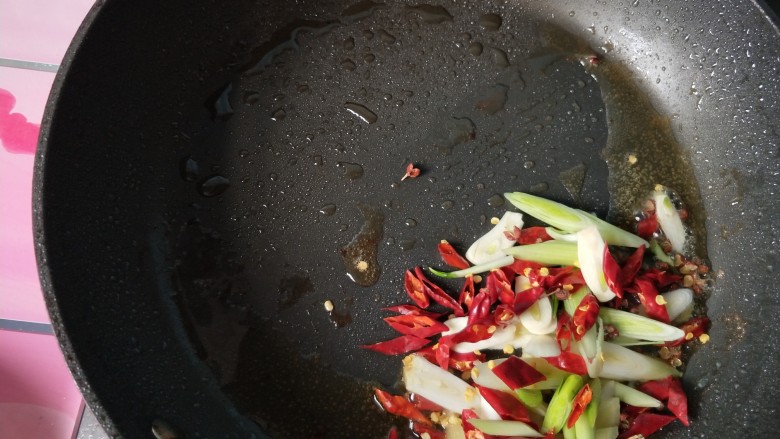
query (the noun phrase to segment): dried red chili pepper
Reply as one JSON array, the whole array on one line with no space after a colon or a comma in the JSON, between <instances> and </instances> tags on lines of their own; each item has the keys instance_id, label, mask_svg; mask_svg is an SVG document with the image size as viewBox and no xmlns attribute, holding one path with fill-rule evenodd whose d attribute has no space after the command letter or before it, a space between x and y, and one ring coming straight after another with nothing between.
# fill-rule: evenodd
<instances>
[{"instance_id":1,"label":"dried red chili pepper","mask_svg":"<svg viewBox=\"0 0 780 439\"><path fill-rule=\"evenodd\" d=\"M581 271L573 266L566 266L568 267L553 268L549 268L550 275L545 280L544 286L548 289L555 288L564 288L565 286L569 286L574 289L578 286L585 285L585 281Z\"/></svg>"},{"instance_id":2,"label":"dried red chili pepper","mask_svg":"<svg viewBox=\"0 0 780 439\"><path fill-rule=\"evenodd\" d=\"M493 321L498 325L506 325L516 315L512 309L510 305L504 304L503 303L498 305L493 313Z\"/></svg>"},{"instance_id":3,"label":"dried red chili pepper","mask_svg":"<svg viewBox=\"0 0 780 439\"><path fill-rule=\"evenodd\" d=\"M571 429L582 414L587 406L591 401L593 393L588 383L579 390L572 402L572 408L567 421L567 427Z\"/></svg>"},{"instance_id":4,"label":"dried red chili pepper","mask_svg":"<svg viewBox=\"0 0 780 439\"><path fill-rule=\"evenodd\" d=\"M604 246L603 267L603 271L608 288L619 298L623 298L623 292L621 276L621 267L619 266L610 252L608 246Z\"/></svg>"},{"instance_id":5,"label":"dried red chili pepper","mask_svg":"<svg viewBox=\"0 0 780 439\"><path fill-rule=\"evenodd\" d=\"M481 289L479 293L474 298L469 309L467 323L469 326L477 323L486 321L490 315L490 310L493 302L485 289Z\"/></svg>"},{"instance_id":6,"label":"dried red chili pepper","mask_svg":"<svg viewBox=\"0 0 780 439\"><path fill-rule=\"evenodd\" d=\"M538 269L543 267L542 265L534 262L526 261L518 259L515 259L513 263L507 267L509 269L516 274L524 274L526 269L530 269L533 270Z\"/></svg>"},{"instance_id":7,"label":"dried red chili pepper","mask_svg":"<svg viewBox=\"0 0 780 439\"><path fill-rule=\"evenodd\" d=\"M443 239L438 245L438 250L443 261L448 265L457 269L462 269L469 268L471 265L467 260L456 251L450 243Z\"/></svg>"},{"instance_id":8,"label":"dried red chili pepper","mask_svg":"<svg viewBox=\"0 0 780 439\"><path fill-rule=\"evenodd\" d=\"M492 372L512 390L528 386L538 382L546 380L546 377L535 369L535 368L516 356L510 356L504 361L493 368Z\"/></svg>"},{"instance_id":9,"label":"dried red chili pepper","mask_svg":"<svg viewBox=\"0 0 780 439\"><path fill-rule=\"evenodd\" d=\"M435 345L433 349L435 354L436 363L440 366L439 367L447 371L450 363L450 344L440 342Z\"/></svg>"},{"instance_id":10,"label":"dried red chili pepper","mask_svg":"<svg viewBox=\"0 0 780 439\"><path fill-rule=\"evenodd\" d=\"M374 392L377 400L388 413L407 418L425 425L432 425L431 421L404 396L392 395L375 387Z\"/></svg>"},{"instance_id":11,"label":"dried red chili pepper","mask_svg":"<svg viewBox=\"0 0 780 439\"><path fill-rule=\"evenodd\" d=\"M439 313L428 311L413 305L403 304L383 308L383 310L393 312L402 315L407 315L424 316L429 317L433 319L437 319L446 313Z\"/></svg>"},{"instance_id":12,"label":"dried red chili pepper","mask_svg":"<svg viewBox=\"0 0 780 439\"><path fill-rule=\"evenodd\" d=\"M361 345L360 347L388 355L394 355L403 354L416 351L431 342L427 339L411 335L404 335L393 339L368 345Z\"/></svg>"},{"instance_id":13,"label":"dried red chili pepper","mask_svg":"<svg viewBox=\"0 0 780 439\"><path fill-rule=\"evenodd\" d=\"M641 434L643 437L647 437L661 428L672 422L675 418L674 416L664 415L648 412L638 414L630 424L628 429L622 432L618 437L618 439L628 439Z\"/></svg>"},{"instance_id":14,"label":"dried red chili pepper","mask_svg":"<svg viewBox=\"0 0 780 439\"><path fill-rule=\"evenodd\" d=\"M664 379L645 382L638 387L639 390L664 402L667 409L677 417L685 426L689 426L687 398L679 378L670 376Z\"/></svg>"},{"instance_id":15,"label":"dried red chili pepper","mask_svg":"<svg viewBox=\"0 0 780 439\"><path fill-rule=\"evenodd\" d=\"M445 439L445 435L443 431L436 429L432 427L415 422L413 422L411 426L412 431L420 437L425 433L427 433L430 439Z\"/></svg>"},{"instance_id":16,"label":"dried red chili pepper","mask_svg":"<svg viewBox=\"0 0 780 439\"><path fill-rule=\"evenodd\" d=\"M405 272L404 285L405 289L408 295L417 306L421 308L427 308L430 304L430 300L426 292L425 286L415 275L412 271L408 270Z\"/></svg>"},{"instance_id":17,"label":"dried red chili pepper","mask_svg":"<svg viewBox=\"0 0 780 439\"><path fill-rule=\"evenodd\" d=\"M570 344L573 337L571 318L568 313L564 312L559 315L557 322L556 335L556 339L560 348L565 351L569 351Z\"/></svg>"},{"instance_id":18,"label":"dried red chili pepper","mask_svg":"<svg viewBox=\"0 0 780 439\"><path fill-rule=\"evenodd\" d=\"M465 314L462 308L455 299L448 294L440 287L428 279L420 267L415 267L415 276L425 285L425 293L435 302L443 306L452 310L456 316L464 316Z\"/></svg>"},{"instance_id":19,"label":"dried red chili pepper","mask_svg":"<svg viewBox=\"0 0 780 439\"><path fill-rule=\"evenodd\" d=\"M409 400L411 401L414 406L423 411L444 411L444 408L437 404L415 393L411 393L409 396Z\"/></svg>"},{"instance_id":20,"label":"dried red chili pepper","mask_svg":"<svg viewBox=\"0 0 780 439\"><path fill-rule=\"evenodd\" d=\"M529 227L520 230L520 235L516 240L518 244L523 245L539 243L547 241L552 240L552 238L547 232L545 227Z\"/></svg>"},{"instance_id":21,"label":"dried red chili pepper","mask_svg":"<svg viewBox=\"0 0 780 439\"><path fill-rule=\"evenodd\" d=\"M648 215L637 223L637 235L645 239L650 239L655 234L658 229L658 225L657 218L654 213Z\"/></svg>"},{"instance_id":22,"label":"dried red chili pepper","mask_svg":"<svg viewBox=\"0 0 780 439\"><path fill-rule=\"evenodd\" d=\"M474 363L476 361L480 361L484 362L486 359L486 354L480 354L478 355L473 352L463 353L452 351L450 351L450 362L449 367L456 370L463 372L473 369Z\"/></svg>"},{"instance_id":23,"label":"dried red chili pepper","mask_svg":"<svg viewBox=\"0 0 780 439\"><path fill-rule=\"evenodd\" d=\"M465 306L469 310L475 294L475 288L473 276L467 276L465 279L464 284L460 292L458 301L461 306Z\"/></svg>"},{"instance_id":24,"label":"dried red chili pepper","mask_svg":"<svg viewBox=\"0 0 780 439\"><path fill-rule=\"evenodd\" d=\"M664 288L670 285L682 282L682 277L678 275L664 271L653 268L647 270L637 277L640 279L647 280L652 282L657 288Z\"/></svg>"},{"instance_id":25,"label":"dried red chili pepper","mask_svg":"<svg viewBox=\"0 0 780 439\"><path fill-rule=\"evenodd\" d=\"M568 351L562 351L561 354L555 357L543 357L547 362L557 368L565 371L579 375L584 375L588 374L586 363L582 356Z\"/></svg>"},{"instance_id":26,"label":"dried red chili pepper","mask_svg":"<svg viewBox=\"0 0 780 439\"><path fill-rule=\"evenodd\" d=\"M497 413L505 420L514 420L529 423L531 422L528 411L519 399L509 393L476 385L480 394Z\"/></svg>"},{"instance_id":27,"label":"dried red chili pepper","mask_svg":"<svg viewBox=\"0 0 780 439\"><path fill-rule=\"evenodd\" d=\"M657 300L659 293L651 281L638 278L633 281L637 291L636 294L644 308L648 317L668 324L670 321L667 309L664 305Z\"/></svg>"},{"instance_id":28,"label":"dried red chili pepper","mask_svg":"<svg viewBox=\"0 0 780 439\"><path fill-rule=\"evenodd\" d=\"M675 341L665 344L669 347L678 346L688 341L696 339L708 330L711 322L706 316L702 316L698 317L693 317L679 327L685 332L685 336Z\"/></svg>"},{"instance_id":29,"label":"dried red chili pepper","mask_svg":"<svg viewBox=\"0 0 780 439\"><path fill-rule=\"evenodd\" d=\"M427 338L446 331L449 329L446 325L429 317L416 315L398 315L384 318L384 321L401 334L414 335L423 338Z\"/></svg>"},{"instance_id":30,"label":"dried red chili pepper","mask_svg":"<svg viewBox=\"0 0 780 439\"><path fill-rule=\"evenodd\" d=\"M641 268L643 261L646 248L642 244L628 257L621 270L621 276L624 286L632 282Z\"/></svg>"},{"instance_id":31,"label":"dried red chili pepper","mask_svg":"<svg viewBox=\"0 0 780 439\"><path fill-rule=\"evenodd\" d=\"M497 269L490 272L487 277L485 288L493 301L498 300L504 303L512 303L515 295L514 289L511 280L507 277L505 272Z\"/></svg>"},{"instance_id":32,"label":"dried red chili pepper","mask_svg":"<svg viewBox=\"0 0 780 439\"><path fill-rule=\"evenodd\" d=\"M398 439L398 434L397 429L396 427L392 427L388 434L388 439Z\"/></svg>"},{"instance_id":33,"label":"dried red chili pepper","mask_svg":"<svg viewBox=\"0 0 780 439\"><path fill-rule=\"evenodd\" d=\"M514 300L512 304L512 310L518 315L525 311L538 301L539 298L545 291L543 287L534 287L515 294Z\"/></svg>"},{"instance_id":34,"label":"dried red chili pepper","mask_svg":"<svg viewBox=\"0 0 780 439\"><path fill-rule=\"evenodd\" d=\"M595 324L598 317L600 307L597 298L591 294L586 294L577 307L571 319L571 323L573 328L572 334L575 340L580 341L586 333Z\"/></svg>"}]
</instances>

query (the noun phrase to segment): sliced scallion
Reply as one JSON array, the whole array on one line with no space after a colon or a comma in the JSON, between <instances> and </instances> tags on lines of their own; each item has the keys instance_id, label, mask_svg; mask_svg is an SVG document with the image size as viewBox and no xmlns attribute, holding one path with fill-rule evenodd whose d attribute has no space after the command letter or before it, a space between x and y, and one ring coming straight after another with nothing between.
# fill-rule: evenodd
<instances>
[{"instance_id":1,"label":"sliced scallion","mask_svg":"<svg viewBox=\"0 0 780 439\"><path fill-rule=\"evenodd\" d=\"M664 342L677 340L685 336L685 332L680 329L662 322L625 311L604 307L600 309L599 314L606 324L610 324L616 328L621 337L625 337L657 342Z\"/></svg>"},{"instance_id":2,"label":"sliced scallion","mask_svg":"<svg viewBox=\"0 0 780 439\"><path fill-rule=\"evenodd\" d=\"M557 265L561 266L574 265L579 265L577 257L577 243L553 240L535 244L522 245L509 248L503 251L508 255L521 260L538 263L544 265Z\"/></svg>"},{"instance_id":3,"label":"sliced scallion","mask_svg":"<svg viewBox=\"0 0 780 439\"><path fill-rule=\"evenodd\" d=\"M431 273L437 276L448 279L461 278L471 275L487 272L494 269L503 267L511 264L514 262L514 258L510 256L504 256L502 257L491 261L487 263L470 267L465 269L448 272L437 270L431 267L427 268Z\"/></svg>"}]
</instances>

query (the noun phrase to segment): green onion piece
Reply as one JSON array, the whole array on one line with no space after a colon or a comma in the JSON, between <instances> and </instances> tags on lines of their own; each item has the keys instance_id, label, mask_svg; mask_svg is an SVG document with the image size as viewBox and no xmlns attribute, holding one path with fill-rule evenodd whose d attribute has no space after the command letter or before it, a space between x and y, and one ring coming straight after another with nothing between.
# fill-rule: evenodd
<instances>
[{"instance_id":1,"label":"green onion piece","mask_svg":"<svg viewBox=\"0 0 780 439\"><path fill-rule=\"evenodd\" d=\"M576 233L566 233L552 227L545 227L547 234L555 240L565 241L572 242L577 242L577 237Z\"/></svg>"},{"instance_id":2,"label":"green onion piece","mask_svg":"<svg viewBox=\"0 0 780 439\"><path fill-rule=\"evenodd\" d=\"M526 387L523 389L534 390L555 390L570 374L549 364L547 361L542 358L523 356L522 359L541 373L545 375L546 379ZM496 360L497 364L500 360Z\"/></svg>"},{"instance_id":3,"label":"green onion piece","mask_svg":"<svg viewBox=\"0 0 780 439\"><path fill-rule=\"evenodd\" d=\"M666 306L669 317L672 322L682 322L686 321L690 318L693 308L693 290L686 288L680 288L662 294L666 302L665 306Z\"/></svg>"},{"instance_id":4,"label":"green onion piece","mask_svg":"<svg viewBox=\"0 0 780 439\"><path fill-rule=\"evenodd\" d=\"M561 266L578 265L577 250L577 243L553 240L540 243L517 246L504 250L506 254L518 259L538 263L544 265L557 265Z\"/></svg>"},{"instance_id":5,"label":"green onion piece","mask_svg":"<svg viewBox=\"0 0 780 439\"><path fill-rule=\"evenodd\" d=\"M576 439L595 439L595 428L590 422L590 417L595 418L595 414L597 411L597 406L591 402L586 408L584 413L579 417L574 426L576 433Z\"/></svg>"},{"instance_id":6,"label":"green onion piece","mask_svg":"<svg viewBox=\"0 0 780 439\"><path fill-rule=\"evenodd\" d=\"M600 403L601 399L602 392L601 385L601 380L598 378L593 378L589 383L592 392L592 396L591 401L586 409L585 414L588 418L588 423L591 428L595 428L595 425L598 413L598 407Z\"/></svg>"},{"instance_id":7,"label":"green onion piece","mask_svg":"<svg viewBox=\"0 0 780 439\"><path fill-rule=\"evenodd\" d=\"M571 409L571 404L577 393L584 384L583 378L578 375L569 375L561 384L553 395L548 406L548 408L542 424L542 431L547 432L551 431L559 432L565 425Z\"/></svg>"},{"instance_id":8,"label":"green onion piece","mask_svg":"<svg viewBox=\"0 0 780 439\"><path fill-rule=\"evenodd\" d=\"M633 234L619 228L581 210L571 208L562 204L526 193L516 192L504 194L505 198L522 211L564 232L575 233L590 225L595 225L604 239L612 245L631 247L650 246L645 240Z\"/></svg>"},{"instance_id":9,"label":"green onion piece","mask_svg":"<svg viewBox=\"0 0 780 439\"><path fill-rule=\"evenodd\" d=\"M616 344L620 346L640 346L653 345L657 345L660 343L656 341L652 341L640 340L635 338L629 337L619 336L609 341L612 343Z\"/></svg>"},{"instance_id":10,"label":"green onion piece","mask_svg":"<svg viewBox=\"0 0 780 439\"><path fill-rule=\"evenodd\" d=\"M514 262L514 258L510 256L506 256L481 265L477 265L464 269L451 272L445 272L429 267L428 270L433 274L440 277L449 279L456 278L462 278L467 276L486 272L495 269L510 265Z\"/></svg>"},{"instance_id":11,"label":"green onion piece","mask_svg":"<svg viewBox=\"0 0 780 439\"><path fill-rule=\"evenodd\" d=\"M656 259L660 261L668 264L673 266L674 261L669 255L665 253L656 239L652 239L649 247Z\"/></svg>"},{"instance_id":12,"label":"green onion piece","mask_svg":"<svg viewBox=\"0 0 780 439\"><path fill-rule=\"evenodd\" d=\"M588 294L590 293L590 289L585 285L584 285L576 291L570 295L568 299L564 300L564 307L567 313L571 316L573 316L582 299Z\"/></svg>"},{"instance_id":13,"label":"green onion piece","mask_svg":"<svg viewBox=\"0 0 780 439\"><path fill-rule=\"evenodd\" d=\"M679 213L673 205L667 193L663 190L654 192L653 197L656 209L656 216L659 225L664 234L669 240L674 251L679 253L683 252L686 239L686 232Z\"/></svg>"},{"instance_id":14,"label":"green onion piece","mask_svg":"<svg viewBox=\"0 0 780 439\"><path fill-rule=\"evenodd\" d=\"M628 312L604 307L599 310L599 315L605 323L613 325L621 336L643 340L659 342L664 342L677 340L685 336L685 332L680 329L662 322L639 315Z\"/></svg>"},{"instance_id":15,"label":"green onion piece","mask_svg":"<svg viewBox=\"0 0 780 439\"><path fill-rule=\"evenodd\" d=\"M575 428L570 428L569 429L567 425L564 425L561 431L563 436L563 439L577 439L577 437Z\"/></svg>"},{"instance_id":16,"label":"green onion piece","mask_svg":"<svg viewBox=\"0 0 780 439\"><path fill-rule=\"evenodd\" d=\"M492 435L507 436L541 437L545 436L534 429L534 428L524 422L518 421L491 420L479 419L472 419L467 422L472 424L476 429L486 434Z\"/></svg>"},{"instance_id":17,"label":"green onion piece","mask_svg":"<svg viewBox=\"0 0 780 439\"><path fill-rule=\"evenodd\" d=\"M619 428L616 426L609 427L599 428L595 430L595 439L616 439L619 435Z\"/></svg>"},{"instance_id":18,"label":"green onion piece","mask_svg":"<svg viewBox=\"0 0 780 439\"><path fill-rule=\"evenodd\" d=\"M681 377L681 372L668 364L661 361L609 342L603 342L603 355L604 359L602 368L599 375L601 377L615 380L632 381L647 381L667 378L668 376Z\"/></svg>"},{"instance_id":19,"label":"green onion piece","mask_svg":"<svg viewBox=\"0 0 780 439\"><path fill-rule=\"evenodd\" d=\"M515 390L517 397L527 406L533 408L539 406L543 402L543 398L542 394L540 390L533 390L520 388Z\"/></svg>"},{"instance_id":20,"label":"green onion piece","mask_svg":"<svg viewBox=\"0 0 780 439\"><path fill-rule=\"evenodd\" d=\"M625 403L637 407L641 407L658 408L662 407L663 403L657 399L638 390L616 381L615 384L615 396Z\"/></svg>"},{"instance_id":21,"label":"green onion piece","mask_svg":"<svg viewBox=\"0 0 780 439\"><path fill-rule=\"evenodd\" d=\"M617 427L620 423L620 400L616 397L609 397L611 398L602 399L599 404L595 427L598 429L610 427Z\"/></svg>"}]
</instances>

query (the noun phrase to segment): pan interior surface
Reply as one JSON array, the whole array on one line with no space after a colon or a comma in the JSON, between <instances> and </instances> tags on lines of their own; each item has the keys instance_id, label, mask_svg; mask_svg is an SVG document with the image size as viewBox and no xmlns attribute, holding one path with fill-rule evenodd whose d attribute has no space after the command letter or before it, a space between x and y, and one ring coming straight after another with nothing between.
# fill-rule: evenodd
<instances>
[{"instance_id":1,"label":"pan interior surface","mask_svg":"<svg viewBox=\"0 0 780 439\"><path fill-rule=\"evenodd\" d=\"M770 43L779 34L751 2L726 2L734 17L723 18L723 6L691 1L684 6L636 2L619 7L571 2L448 2L437 4L359 2L237 3L226 9L219 1L197 10L172 2L139 7L108 1L96 14L79 47L72 49L49 108L36 184L42 282L59 337L86 395L114 434L144 438L153 426L194 437L358 437L383 437L393 421L371 404L371 385L396 386L401 362L358 347L394 336L381 322L383 307L407 302L401 275L409 266L438 264L435 245L444 238L463 249L508 208L500 193L527 190L625 223L654 182L674 188L692 208L699 247L706 250L718 275L709 304L714 323L711 342L693 357L684 381L696 419L691 430L668 428L664 438L769 432L779 427L770 396L756 390L776 385L776 334L758 334L755 326L778 318L769 287L776 255L764 243L776 242L776 207L762 202L777 184L777 49ZM409 162L421 167L420 177L400 181ZM149 30L130 42L126 38L133 25ZM630 153L640 156L636 169L623 160ZM735 28L759 30L735 38Z\"/></svg>"}]
</instances>

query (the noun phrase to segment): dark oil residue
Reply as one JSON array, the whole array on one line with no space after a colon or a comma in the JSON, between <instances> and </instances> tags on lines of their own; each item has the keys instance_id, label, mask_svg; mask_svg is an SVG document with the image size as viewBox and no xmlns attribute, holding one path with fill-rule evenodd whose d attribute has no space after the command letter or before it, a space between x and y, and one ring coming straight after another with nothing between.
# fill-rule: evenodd
<instances>
[{"instance_id":1,"label":"dark oil residue","mask_svg":"<svg viewBox=\"0 0 780 439\"><path fill-rule=\"evenodd\" d=\"M415 6L408 6L407 8L417 14L425 23L437 24L453 20L452 15L444 7L437 5L420 4Z\"/></svg>"},{"instance_id":2,"label":"dark oil residue","mask_svg":"<svg viewBox=\"0 0 780 439\"><path fill-rule=\"evenodd\" d=\"M288 309L294 305L306 294L313 291L314 287L310 279L304 276L290 276L281 280L279 286L279 291L278 302L279 310L283 310Z\"/></svg>"},{"instance_id":3,"label":"dark oil residue","mask_svg":"<svg viewBox=\"0 0 780 439\"><path fill-rule=\"evenodd\" d=\"M341 257L350 279L359 285L367 287L375 284L380 277L381 271L377 256L379 244L383 236L384 216L379 209L365 204L359 203L358 207L362 214L365 221L362 228L347 245L340 250Z\"/></svg>"},{"instance_id":4,"label":"dark oil residue","mask_svg":"<svg viewBox=\"0 0 780 439\"><path fill-rule=\"evenodd\" d=\"M587 167L581 163L573 167L559 173L559 179L565 188L576 202L581 202L581 194L587 171Z\"/></svg>"},{"instance_id":5,"label":"dark oil residue","mask_svg":"<svg viewBox=\"0 0 780 439\"><path fill-rule=\"evenodd\" d=\"M694 246L696 254L706 258L706 249L703 206L691 164L691 157L675 138L669 118L661 115L653 106L649 98L627 66L619 62L611 60L609 56L592 58L598 54L582 39L557 26L547 24L544 36L551 49L561 54L576 58L582 62L586 69L598 82L606 109L609 134L603 154L609 169L608 186L610 197L609 221L628 227L631 223L635 212L657 184L671 188L683 198L690 209L689 223L695 240ZM627 158L632 153L637 159L635 164L629 165Z\"/></svg>"},{"instance_id":6,"label":"dark oil residue","mask_svg":"<svg viewBox=\"0 0 780 439\"><path fill-rule=\"evenodd\" d=\"M437 149L445 155L451 155L455 147L459 145L475 139L476 135L476 126L471 119L464 117L444 117L432 126L424 142L429 145Z\"/></svg>"}]
</instances>

